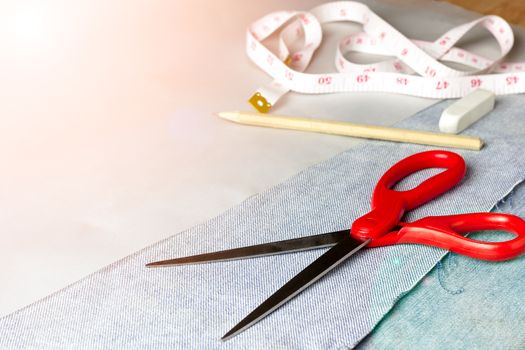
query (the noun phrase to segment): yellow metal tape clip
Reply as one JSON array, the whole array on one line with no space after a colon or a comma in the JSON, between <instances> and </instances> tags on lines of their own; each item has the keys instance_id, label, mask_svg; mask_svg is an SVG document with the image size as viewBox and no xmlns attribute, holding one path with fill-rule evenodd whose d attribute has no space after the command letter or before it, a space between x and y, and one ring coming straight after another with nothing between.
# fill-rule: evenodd
<instances>
[{"instance_id":1,"label":"yellow metal tape clip","mask_svg":"<svg viewBox=\"0 0 525 350\"><path fill-rule=\"evenodd\" d=\"M284 63L288 66L290 66L292 62L292 60L293 60L291 55L288 55L286 59L285 58Z\"/></svg>"},{"instance_id":2,"label":"yellow metal tape clip","mask_svg":"<svg viewBox=\"0 0 525 350\"><path fill-rule=\"evenodd\" d=\"M255 109L261 113L266 113L270 110L271 106L271 104L267 101L265 97L263 96L258 92L256 92L248 101Z\"/></svg>"}]
</instances>

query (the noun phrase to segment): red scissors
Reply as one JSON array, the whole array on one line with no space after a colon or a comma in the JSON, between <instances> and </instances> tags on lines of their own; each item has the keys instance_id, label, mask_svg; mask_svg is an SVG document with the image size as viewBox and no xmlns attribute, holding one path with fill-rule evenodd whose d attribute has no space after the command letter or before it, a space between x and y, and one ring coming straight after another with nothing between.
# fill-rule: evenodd
<instances>
[{"instance_id":1,"label":"red scissors","mask_svg":"<svg viewBox=\"0 0 525 350\"><path fill-rule=\"evenodd\" d=\"M371 211L352 223L351 229L288 240L150 263L147 267L156 267L229 260L332 246L331 248L294 277L224 335L223 340L229 339L261 320L365 246L374 247L407 243L420 244L433 246L478 259L498 261L517 257L525 251L525 221L514 215L495 213L479 213L442 216L431 216L409 223L399 221L406 212L420 206L454 187L465 176L466 166L462 157L455 153L447 151L428 151L409 156L393 166L381 177L374 190L371 202ZM429 178L411 190L403 191L396 191L392 189L396 183L413 173L428 168L445 168L446 170ZM464 234L473 231L491 229L508 231L516 235L513 239L503 242L483 242L466 238Z\"/></svg>"}]
</instances>

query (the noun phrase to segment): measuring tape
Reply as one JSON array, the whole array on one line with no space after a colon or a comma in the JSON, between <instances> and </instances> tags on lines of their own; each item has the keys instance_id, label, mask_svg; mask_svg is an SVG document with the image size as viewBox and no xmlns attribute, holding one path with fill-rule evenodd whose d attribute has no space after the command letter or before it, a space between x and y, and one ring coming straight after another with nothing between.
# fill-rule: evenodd
<instances>
[{"instance_id":1,"label":"measuring tape","mask_svg":"<svg viewBox=\"0 0 525 350\"><path fill-rule=\"evenodd\" d=\"M310 94L371 91L396 93L431 98L459 98L480 87L498 94L512 94L525 92L525 63L501 62L515 44L511 26L499 16L486 16L453 28L433 42L408 39L363 4L350 1L340 1L321 5L309 11L282 11L272 13L253 23L247 30L247 54L251 60L274 79L271 83L258 89L249 101L259 112L265 113L285 94L290 91ZM363 31L345 37L338 44L335 59L335 65L339 73L319 74L304 73L322 39L322 23L354 21L363 25ZM499 57L492 60L453 46L475 26L483 26L496 38L500 51ZM387 60L371 64L358 64L350 61L345 57L350 51L395 57ZM275 55L262 42L279 30L278 51ZM468 72L450 68L439 61L460 63L471 68Z\"/></svg>"}]
</instances>

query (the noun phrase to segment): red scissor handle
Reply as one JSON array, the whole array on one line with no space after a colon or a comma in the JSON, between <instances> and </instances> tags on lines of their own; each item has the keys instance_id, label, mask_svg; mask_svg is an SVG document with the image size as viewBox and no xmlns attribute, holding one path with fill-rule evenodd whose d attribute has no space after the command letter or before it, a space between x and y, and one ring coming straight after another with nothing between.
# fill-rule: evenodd
<instances>
[{"instance_id":1,"label":"red scissor handle","mask_svg":"<svg viewBox=\"0 0 525 350\"><path fill-rule=\"evenodd\" d=\"M457 154L452 152L439 150L440 151L429 151L418 153L403 159L390 168L380 179L375 188L371 202L372 211L354 221L351 230L351 235L360 240L375 239L390 232L398 225L401 218L406 211L413 209L425 203L447 191L457 184L464 176L466 168L463 158ZM399 181L413 173L428 168L445 168L446 170L427 179L413 189L405 191L396 191L391 188Z\"/></svg>"},{"instance_id":2,"label":"red scissor handle","mask_svg":"<svg viewBox=\"0 0 525 350\"><path fill-rule=\"evenodd\" d=\"M515 215L496 213L473 213L456 215L427 217L411 223L401 223L402 228L396 232L391 232L371 242L370 247L407 243L414 243L435 246L477 259L497 261L510 259L518 256L525 252L525 221ZM513 239L502 242L484 242L467 238L462 235L470 232L490 229L510 232L516 235Z\"/></svg>"}]
</instances>

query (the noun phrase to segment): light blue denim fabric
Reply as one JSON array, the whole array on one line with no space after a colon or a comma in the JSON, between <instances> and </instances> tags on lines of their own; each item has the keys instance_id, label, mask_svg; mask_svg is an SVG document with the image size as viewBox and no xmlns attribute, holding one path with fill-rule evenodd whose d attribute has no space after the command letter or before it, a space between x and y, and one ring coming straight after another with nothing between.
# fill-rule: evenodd
<instances>
[{"instance_id":1,"label":"light blue denim fabric","mask_svg":"<svg viewBox=\"0 0 525 350\"><path fill-rule=\"evenodd\" d=\"M143 264L156 260L230 248L348 228L354 219L369 211L371 194L380 176L397 161L411 154L434 148L414 145L369 141L308 169L279 185L247 200L212 220L180 233L111 265L53 295L0 320L0 349L106 349L110 348L193 349L338 349L352 347L365 337L402 296L412 289L446 253L442 250L427 246L409 245L369 249L357 254L258 324L227 342L220 342L221 336L273 292L323 252L313 251L246 260L149 270ZM524 156L525 100L522 96L499 97L495 110L470 128L468 132L482 137L487 145L482 151L458 151L465 159L469 168L466 178L461 184L437 199L409 213L407 221L430 215L441 215L488 210L523 178L525 166ZM447 101L433 106L404 121L400 126L418 129L436 128L441 111L451 103ZM401 187L413 186L431 173L427 170L405 180Z\"/></svg>"},{"instance_id":2,"label":"light blue denim fabric","mask_svg":"<svg viewBox=\"0 0 525 350\"><path fill-rule=\"evenodd\" d=\"M525 349L525 256L505 262L485 262L450 253L415 288L398 303L366 339L356 349L483 349ZM501 203L493 211L511 213L525 218L525 184L522 183ZM469 236L473 238L486 241L500 241L512 238L511 234L494 231L482 231Z\"/></svg>"}]
</instances>

